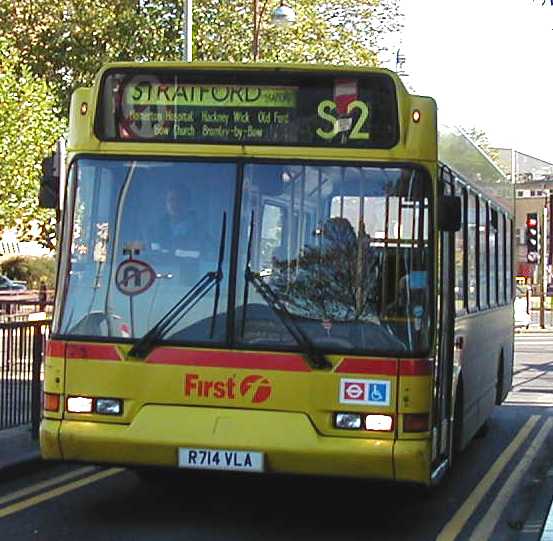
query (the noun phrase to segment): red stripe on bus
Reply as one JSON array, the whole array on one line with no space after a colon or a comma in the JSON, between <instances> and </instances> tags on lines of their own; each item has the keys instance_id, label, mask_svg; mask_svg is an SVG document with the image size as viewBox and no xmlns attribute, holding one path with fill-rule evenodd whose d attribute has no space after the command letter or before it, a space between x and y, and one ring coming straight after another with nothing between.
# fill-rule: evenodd
<instances>
[{"instance_id":1,"label":"red stripe on bus","mask_svg":"<svg viewBox=\"0 0 553 541\"><path fill-rule=\"evenodd\" d=\"M172 364L194 366L275 370L305 372L312 371L302 356L289 354L271 354L248 352L235 352L192 350L187 350L175 348L160 348L153 351L146 361L147 363L160 364Z\"/></svg>"},{"instance_id":2,"label":"red stripe on bus","mask_svg":"<svg viewBox=\"0 0 553 541\"><path fill-rule=\"evenodd\" d=\"M355 373L396 376L397 374L397 360L385 359L368 359L348 358L344 358L341 363L337 367L335 372L342 373Z\"/></svg>"},{"instance_id":3,"label":"red stripe on bus","mask_svg":"<svg viewBox=\"0 0 553 541\"><path fill-rule=\"evenodd\" d=\"M65 357L65 348L66 344L64 341L52 340L48 340L46 347L46 356L53 357Z\"/></svg>"},{"instance_id":4,"label":"red stripe on bus","mask_svg":"<svg viewBox=\"0 0 553 541\"><path fill-rule=\"evenodd\" d=\"M116 347L111 345L95 344L86 344L68 343L66 349L66 359L83 359L107 361L120 361L121 357Z\"/></svg>"},{"instance_id":5,"label":"red stripe on bus","mask_svg":"<svg viewBox=\"0 0 553 541\"><path fill-rule=\"evenodd\" d=\"M413 376L432 375L433 371L433 361L426 359L403 359L399 361L399 372L400 376Z\"/></svg>"}]
</instances>

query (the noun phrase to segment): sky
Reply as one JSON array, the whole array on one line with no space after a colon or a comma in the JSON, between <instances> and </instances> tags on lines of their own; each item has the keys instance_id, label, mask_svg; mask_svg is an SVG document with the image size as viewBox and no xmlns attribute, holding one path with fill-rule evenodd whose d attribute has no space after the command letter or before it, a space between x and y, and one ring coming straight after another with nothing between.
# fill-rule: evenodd
<instances>
[{"instance_id":1,"label":"sky","mask_svg":"<svg viewBox=\"0 0 553 541\"><path fill-rule=\"evenodd\" d=\"M476 128L486 133L491 146L511 148L549 162L553 163L553 19L553 7L550 0L543 5L543 0L400 0L404 18L404 27L400 33L389 38L388 46L393 53L384 59L384 66L395 70L395 52L398 48L405 59L404 70L409 74L404 80L414 93L435 97L438 104L439 120L456 124L466 129Z\"/></svg>"}]
</instances>

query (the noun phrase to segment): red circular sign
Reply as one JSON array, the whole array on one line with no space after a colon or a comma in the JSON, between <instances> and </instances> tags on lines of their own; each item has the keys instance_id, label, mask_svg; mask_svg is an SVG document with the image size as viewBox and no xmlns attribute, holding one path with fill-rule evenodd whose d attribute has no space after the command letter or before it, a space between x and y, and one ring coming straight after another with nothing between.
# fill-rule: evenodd
<instances>
[{"instance_id":1,"label":"red circular sign","mask_svg":"<svg viewBox=\"0 0 553 541\"><path fill-rule=\"evenodd\" d=\"M147 290L153 283L156 277L156 273L150 265L142 261L130 259L121 263L117 270L115 279L117 288L124 294L130 296L137 295Z\"/></svg>"},{"instance_id":2,"label":"red circular sign","mask_svg":"<svg viewBox=\"0 0 553 541\"><path fill-rule=\"evenodd\" d=\"M346 399L353 400L362 400L364 393L364 387L358 383L346 383L344 390L344 394Z\"/></svg>"}]
</instances>

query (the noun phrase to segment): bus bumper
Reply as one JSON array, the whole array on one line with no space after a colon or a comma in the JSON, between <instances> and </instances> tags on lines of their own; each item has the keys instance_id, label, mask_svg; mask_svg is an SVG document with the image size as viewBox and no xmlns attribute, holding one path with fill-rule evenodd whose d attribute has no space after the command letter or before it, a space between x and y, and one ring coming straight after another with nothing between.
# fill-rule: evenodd
<instances>
[{"instance_id":1,"label":"bus bumper","mask_svg":"<svg viewBox=\"0 0 553 541\"><path fill-rule=\"evenodd\" d=\"M342 476L395 480L428 484L430 467L430 448L427 440L397 441L389 439L324 436L317 432L307 415L299 413L251 410L226 410L206 408L149 405L142 408L130 425L70 420L58 421L44 419L41 426L41 446L43 458L100 463L178 467L178 449L182 447L258 451L264 453L266 473L279 473Z\"/></svg>"}]
</instances>

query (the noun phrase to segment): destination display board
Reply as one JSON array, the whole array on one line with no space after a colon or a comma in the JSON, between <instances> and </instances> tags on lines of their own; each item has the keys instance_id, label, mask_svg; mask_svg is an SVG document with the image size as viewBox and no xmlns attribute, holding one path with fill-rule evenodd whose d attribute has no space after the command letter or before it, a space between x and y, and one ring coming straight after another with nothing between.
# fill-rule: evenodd
<instances>
[{"instance_id":1,"label":"destination display board","mask_svg":"<svg viewBox=\"0 0 553 541\"><path fill-rule=\"evenodd\" d=\"M95 126L96 133L101 140L211 144L313 146L367 148L389 148L398 143L399 135L396 94L393 79L382 73L333 75L307 72L261 72L218 70L151 70L121 69L107 72L103 77Z\"/></svg>"}]
</instances>

